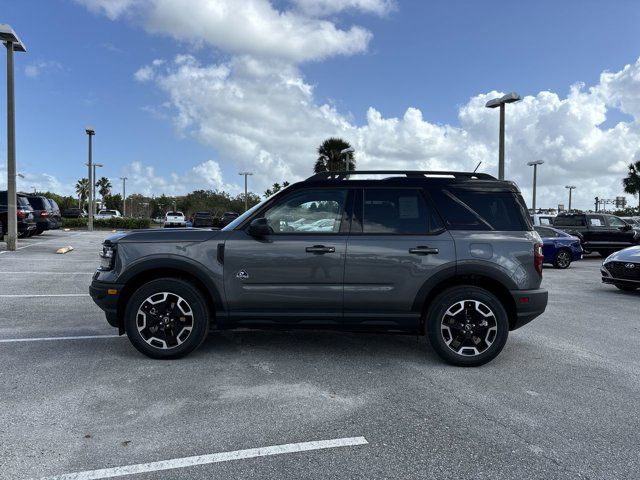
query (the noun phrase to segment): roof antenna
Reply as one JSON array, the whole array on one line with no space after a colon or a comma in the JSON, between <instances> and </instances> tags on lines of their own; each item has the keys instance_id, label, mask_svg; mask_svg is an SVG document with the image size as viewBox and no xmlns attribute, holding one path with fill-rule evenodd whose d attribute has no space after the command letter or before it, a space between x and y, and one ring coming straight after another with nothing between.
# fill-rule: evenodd
<instances>
[{"instance_id":1,"label":"roof antenna","mask_svg":"<svg viewBox=\"0 0 640 480\"><path fill-rule=\"evenodd\" d=\"M481 160L473 171L473 173L476 173L477 169L478 169L482 162Z\"/></svg>"}]
</instances>

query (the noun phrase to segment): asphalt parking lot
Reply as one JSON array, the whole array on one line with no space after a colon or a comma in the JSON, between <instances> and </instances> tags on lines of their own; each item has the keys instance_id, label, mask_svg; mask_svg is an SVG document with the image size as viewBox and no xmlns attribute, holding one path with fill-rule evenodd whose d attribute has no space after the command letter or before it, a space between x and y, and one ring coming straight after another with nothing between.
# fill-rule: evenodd
<instances>
[{"instance_id":1,"label":"asphalt parking lot","mask_svg":"<svg viewBox=\"0 0 640 480\"><path fill-rule=\"evenodd\" d=\"M20 242L18 252L0 252L0 478L17 479L76 474L65 478L87 479L126 474L135 479L210 478L392 478L494 478L638 478L640 434L640 293L626 293L600 283L598 257L586 258L565 271L544 269L544 285L550 290L550 303L544 316L511 335L503 353L490 364L472 370L443 365L423 339L405 336L303 332L229 332L211 335L197 352L179 361L154 361L140 355L125 338L117 337L88 295L88 284L98 261L97 250L107 232L54 232ZM55 249L69 244L76 248L71 254L55 255Z\"/></svg>"}]
</instances>

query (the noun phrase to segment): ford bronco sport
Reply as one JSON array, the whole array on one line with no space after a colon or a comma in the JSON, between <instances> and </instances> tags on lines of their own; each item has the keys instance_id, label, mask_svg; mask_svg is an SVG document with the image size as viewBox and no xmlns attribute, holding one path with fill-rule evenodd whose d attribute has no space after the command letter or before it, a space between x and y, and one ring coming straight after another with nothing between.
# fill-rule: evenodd
<instances>
[{"instance_id":1,"label":"ford bronco sport","mask_svg":"<svg viewBox=\"0 0 640 480\"><path fill-rule=\"evenodd\" d=\"M434 350L446 361L461 366L478 366L495 358L505 345L509 331L523 326L546 310L547 291L541 288L543 254L540 236L534 232L523 200L515 184L477 173L404 171L325 172L290 186L242 215L221 230L198 229L144 230L114 234L104 241L100 264L89 290L96 304L104 310L109 323L127 335L137 349L152 358L178 358L195 350L205 339L210 330L281 327L415 333L427 336Z\"/></svg>"}]
</instances>

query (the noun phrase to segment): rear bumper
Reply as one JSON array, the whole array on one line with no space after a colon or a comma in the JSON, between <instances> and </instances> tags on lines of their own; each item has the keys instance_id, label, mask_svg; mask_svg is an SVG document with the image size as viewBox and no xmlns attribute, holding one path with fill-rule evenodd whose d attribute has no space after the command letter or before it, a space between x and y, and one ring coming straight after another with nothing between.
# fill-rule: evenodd
<instances>
[{"instance_id":1,"label":"rear bumper","mask_svg":"<svg viewBox=\"0 0 640 480\"><path fill-rule=\"evenodd\" d=\"M93 280L89 288L89 292L94 302L99 307L105 312L106 319L111 326L118 328L120 327L117 312L119 295L125 285L103 282Z\"/></svg>"},{"instance_id":2,"label":"rear bumper","mask_svg":"<svg viewBox=\"0 0 640 480\"><path fill-rule=\"evenodd\" d=\"M544 289L535 289L533 290L515 290L510 292L514 300L516 311L516 316L511 326L512 331L525 325L540 315L545 311L548 301L548 291Z\"/></svg>"}]
</instances>

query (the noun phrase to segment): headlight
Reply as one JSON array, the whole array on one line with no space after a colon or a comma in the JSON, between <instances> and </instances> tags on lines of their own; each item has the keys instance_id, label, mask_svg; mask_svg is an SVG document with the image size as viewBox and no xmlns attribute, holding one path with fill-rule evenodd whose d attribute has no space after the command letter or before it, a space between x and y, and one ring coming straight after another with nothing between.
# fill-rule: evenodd
<instances>
[{"instance_id":1,"label":"headlight","mask_svg":"<svg viewBox=\"0 0 640 480\"><path fill-rule=\"evenodd\" d=\"M104 271L113 269L115 261L116 249L114 245L103 245L103 248L99 255L100 257L100 270Z\"/></svg>"}]
</instances>

